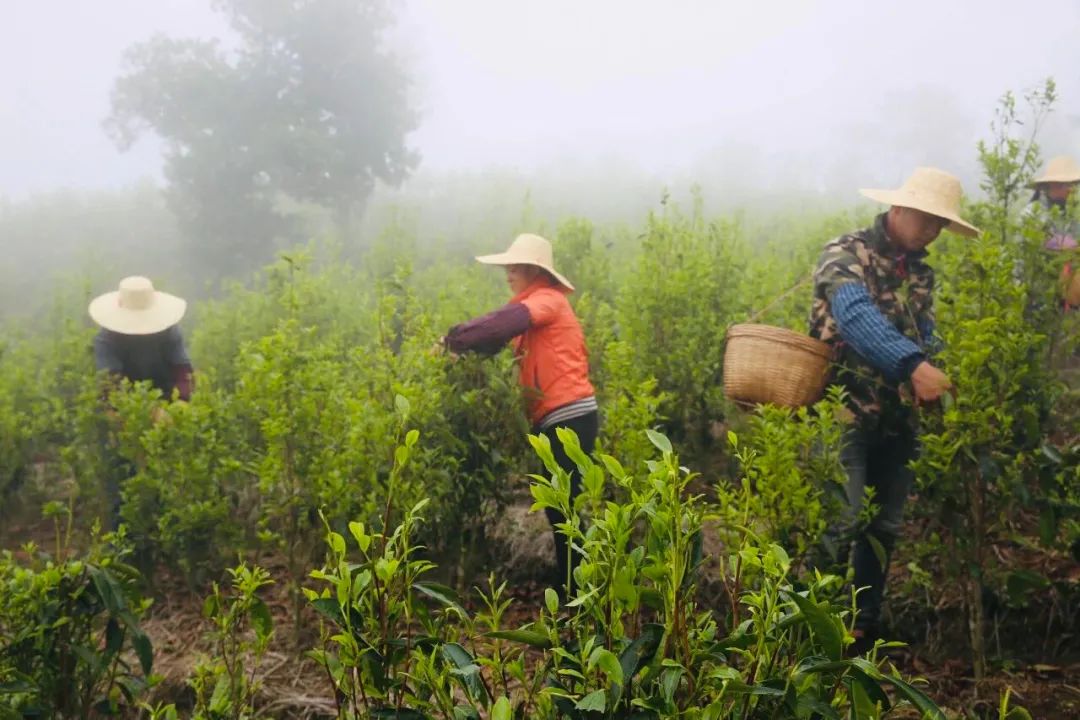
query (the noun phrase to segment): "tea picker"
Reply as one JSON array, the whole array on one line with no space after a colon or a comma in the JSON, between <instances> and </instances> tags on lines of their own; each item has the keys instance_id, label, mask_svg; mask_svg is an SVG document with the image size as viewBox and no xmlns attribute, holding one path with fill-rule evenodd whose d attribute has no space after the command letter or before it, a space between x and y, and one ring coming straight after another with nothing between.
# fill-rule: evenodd
<instances>
[{"instance_id":1,"label":"tea picker","mask_svg":"<svg viewBox=\"0 0 1080 720\"><path fill-rule=\"evenodd\" d=\"M934 272L926 261L926 249L944 229L966 236L975 236L980 231L958 216L962 191L959 179L941 170L920 166L897 190L861 190L863 195L891 207L876 217L874 225L828 242L815 270L810 334L837 349L833 378L847 390L848 406L856 419L847 433L841 459L848 477L847 492L851 522L863 507L866 487L874 488L874 502L880 509L866 528L857 528L851 558L855 588L863 588L856 598L856 652L871 647L879 632L880 614L890 554L902 527L903 509L914 478L908 464L916 453L917 420L912 403L902 401L900 387L909 380L917 403L934 403L952 387L948 377L929 360L936 342L933 306Z\"/></svg>"},{"instance_id":2,"label":"tea picker","mask_svg":"<svg viewBox=\"0 0 1080 720\"><path fill-rule=\"evenodd\" d=\"M122 279L117 290L97 297L89 305L88 312L99 328L93 344L96 368L111 380L106 390L121 379L133 382L148 381L167 398L175 396L181 400L189 400L194 386L193 368L178 324L186 313L187 303L181 298L155 290L151 281L145 277L133 276ZM120 483L134 473L134 469L111 449L113 471L106 481L106 490L110 505L111 521L114 527L119 521L120 499ZM161 418L160 409L155 408L155 421Z\"/></svg>"},{"instance_id":3,"label":"tea picker","mask_svg":"<svg viewBox=\"0 0 1080 720\"><path fill-rule=\"evenodd\" d=\"M1070 156L1059 156L1050 160L1043 172L1030 183L1034 191L1028 210L1032 212L1041 212L1046 218L1046 240L1043 246L1048 251L1068 251L1077 249L1080 235L1080 224L1071 215L1070 202L1080 181L1080 165ZM1063 292L1065 309L1080 306L1080 273L1075 273L1071 262L1065 262L1059 278Z\"/></svg>"},{"instance_id":4,"label":"tea picker","mask_svg":"<svg viewBox=\"0 0 1080 720\"><path fill-rule=\"evenodd\" d=\"M869 649L878 635L888 560L902 525L903 509L914 479L908 465L917 450L917 420L913 405L902 398L901 390L909 381L916 403L934 403L952 388L948 377L930 361L936 343L933 310L934 271L926 262L926 249L944 229L971 237L980 231L958 216L962 191L959 179L937 168L919 167L898 190L861 190L862 195L890 206L871 226L832 240L825 247L812 277L813 289L809 336L761 325L733 325L725 355L725 386L732 399L743 402L772 402L793 407L818 400L826 383L843 386L853 423L845 435L841 459L847 476L848 524L855 532L851 560L857 590L856 653ZM881 508L866 527L854 527L868 487L873 488L874 503Z\"/></svg>"},{"instance_id":5,"label":"tea picker","mask_svg":"<svg viewBox=\"0 0 1080 720\"><path fill-rule=\"evenodd\" d=\"M532 234L522 234L517 237L506 252L476 258L483 264L504 266L512 299L499 309L451 328L444 339L445 348L452 353L475 352L492 356L511 342L519 368L519 380L526 400L533 433L548 436L556 463L569 475L571 504L580 492L581 481L576 463L570 459L557 435L558 428L569 428L577 435L581 449L587 455L593 453L599 425L598 408L594 389L589 379L588 355L582 328L567 298L574 286L554 268L552 246L545 238ZM576 552L571 559L566 537L553 526L565 520L559 512L547 507L545 512L553 528L560 592L574 595L573 573L578 559Z\"/></svg>"}]
</instances>

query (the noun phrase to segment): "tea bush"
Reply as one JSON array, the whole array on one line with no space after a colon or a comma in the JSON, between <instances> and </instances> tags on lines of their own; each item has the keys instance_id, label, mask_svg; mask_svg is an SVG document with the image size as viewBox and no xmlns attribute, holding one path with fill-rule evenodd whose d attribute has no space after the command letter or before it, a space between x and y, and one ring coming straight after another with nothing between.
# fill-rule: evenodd
<instances>
[{"instance_id":1,"label":"tea bush","mask_svg":"<svg viewBox=\"0 0 1080 720\"><path fill-rule=\"evenodd\" d=\"M706 443L709 422L723 418L724 402L721 378L724 333L726 326L744 305L739 278L745 266L736 225L706 221L699 213L688 217L669 207L662 215L650 214L637 262L620 299L619 336L633 347L644 374L658 379L659 389L671 399L660 411L671 420L672 435L685 439L696 449Z\"/></svg>"},{"instance_id":2,"label":"tea bush","mask_svg":"<svg viewBox=\"0 0 1080 720\"><path fill-rule=\"evenodd\" d=\"M749 528L756 534L778 543L797 563L808 561L812 564L846 559L844 538L837 528L837 518L844 516L847 504L845 491L846 475L840 462L843 434L848 421L841 389L833 386L825 398L810 408L801 408L796 411L768 406L758 407L742 440L733 432L729 432L729 443L740 466L742 477L738 484L721 482L717 488L717 502L724 526L734 533L736 528Z\"/></svg>"},{"instance_id":3,"label":"tea bush","mask_svg":"<svg viewBox=\"0 0 1080 720\"><path fill-rule=\"evenodd\" d=\"M1019 579L1030 585L1028 571L1003 566L992 551L993 545L1013 538L1028 513L1043 511L1045 527L1050 528L1046 490L1032 493L1039 482L1040 447L1048 441L1050 411L1060 396L1061 386L1052 372L1054 360L1051 338L1071 321L1061 311L1057 276L1061 265L1041 249L1045 239L1036 215L1023 213L1021 193L1039 164L1038 148L1031 139L1021 140L1021 123L1011 94L1000 105L991 142L979 145L987 200L970 206L970 216L984 231L978 239L948 239L934 254L939 276L938 326L943 345L938 361L958 387L955 397L946 397L940 409L923 411L922 453L915 463L921 491L917 508L931 537L941 540L920 549L942 576L939 589L961 582L975 676L981 680L988 666L986 597L1007 597ZM1055 91L1052 83L1028 96L1035 127L1052 105ZM1031 127L1023 128L1023 137L1031 137Z\"/></svg>"},{"instance_id":4,"label":"tea bush","mask_svg":"<svg viewBox=\"0 0 1080 720\"><path fill-rule=\"evenodd\" d=\"M394 530L376 531L359 522L350 523L347 537L327 528L328 562L311 575L321 586L304 592L324 622L321 644L310 656L324 667L335 688L339 717L546 718L661 718L882 717L897 705L912 704L924 717L945 718L939 709L917 688L876 660L843 658L850 619L846 606L833 602L840 578L820 575L803 591L790 586L790 560L781 547L745 534L724 567L734 587L731 614L714 615L694 602L707 504L687 491L694 474L681 466L666 436L650 432L650 439L663 458L629 470L608 454L597 463L582 453L572 432L558 431L583 476L584 493L571 505L567 474L554 463L547 437L529 437L548 472L533 477L534 509L557 507L570 519L559 528L582 551L577 594L564 602L550 587L534 620L520 627L506 627L504 619L511 602L493 579L474 616L451 589L424 580L434 566L419 556L415 536L426 502L408 508ZM406 475L419 435L411 430L397 453L389 491ZM611 483L623 487L626 502L605 500Z\"/></svg>"},{"instance_id":5,"label":"tea bush","mask_svg":"<svg viewBox=\"0 0 1080 720\"><path fill-rule=\"evenodd\" d=\"M0 556L0 716L89 717L93 713L115 715L123 708L133 708L152 683L153 652L150 640L140 627L140 620L151 603L138 592L139 574L122 561L127 552L123 534L101 536L81 557L69 557L63 545L53 557L31 545L22 550L28 559L20 559L6 549Z\"/></svg>"},{"instance_id":6,"label":"tea bush","mask_svg":"<svg viewBox=\"0 0 1080 720\"><path fill-rule=\"evenodd\" d=\"M190 683L195 693L193 719L212 720L219 718L256 718L255 704L261 685L259 671L273 636L273 621L269 608L259 596L261 590L273 582L265 569L242 564L230 570L231 592L223 593L215 582L204 604L203 615L211 624L212 657L202 658L195 668Z\"/></svg>"}]
</instances>

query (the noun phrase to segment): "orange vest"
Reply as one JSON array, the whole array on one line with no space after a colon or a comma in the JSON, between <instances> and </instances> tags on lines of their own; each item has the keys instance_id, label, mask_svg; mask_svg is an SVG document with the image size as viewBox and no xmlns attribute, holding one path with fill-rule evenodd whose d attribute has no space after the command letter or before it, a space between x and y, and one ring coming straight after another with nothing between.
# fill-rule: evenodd
<instances>
[{"instance_id":1,"label":"orange vest","mask_svg":"<svg viewBox=\"0 0 1080 720\"><path fill-rule=\"evenodd\" d=\"M582 329L566 297L569 291L562 287L549 285L545 279L539 279L510 301L524 305L530 313L530 328L514 340L515 355L519 364L519 380L524 391L530 421L536 425L550 412L566 404L596 395L588 376L588 354Z\"/></svg>"}]
</instances>

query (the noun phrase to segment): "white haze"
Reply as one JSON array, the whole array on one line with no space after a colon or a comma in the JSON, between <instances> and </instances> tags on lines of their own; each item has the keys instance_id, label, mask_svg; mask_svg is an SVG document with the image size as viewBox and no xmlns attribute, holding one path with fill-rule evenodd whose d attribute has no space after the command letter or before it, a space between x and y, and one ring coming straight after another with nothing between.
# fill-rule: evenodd
<instances>
[{"instance_id":1,"label":"white haze","mask_svg":"<svg viewBox=\"0 0 1080 720\"><path fill-rule=\"evenodd\" d=\"M699 182L713 195L732 201L766 201L793 193L845 196L856 186L897 183L914 164L931 163L956 171L974 185L975 140L985 133L996 100L1005 89L1024 90L1053 75L1062 99L1043 140L1047 153L1080 152L1080 2L1048 0L1032 4L1002 0L886 3L777 0L771 2L600 0L409 0L398 3L399 23L393 38L412 68L423 123L411 140L423 159L417 179L404 187L405 194L436 185L445 177L512 175L548 188L584 188L595 203L613 202L612 194ZM160 31L174 36L226 36L227 30L205 0L3 0L4 22L0 24L0 195L15 199L61 187L118 188L159 173L159 146L145 141L127 154L117 153L100 128L125 48Z\"/></svg>"}]
</instances>

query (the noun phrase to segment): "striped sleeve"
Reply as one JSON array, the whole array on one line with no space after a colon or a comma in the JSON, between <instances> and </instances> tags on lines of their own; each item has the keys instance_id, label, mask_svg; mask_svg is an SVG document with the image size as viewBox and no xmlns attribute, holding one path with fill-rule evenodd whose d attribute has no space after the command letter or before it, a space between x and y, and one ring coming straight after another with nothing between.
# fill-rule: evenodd
<instances>
[{"instance_id":1,"label":"striped sleeve","mask_svg":"<svg viewBox=\"0 0 1080 720\"><path fill-rule=\"evenodd\" d=\"M868 362L880 371L893 383L906 379L925 356L921 349L911 340L898 331L882 314L872 300L865 286L861 283L846 283L836 287L829 299L832 313L837 325L837 329L843 340Z\"/></svg>"},{"instance_id":2,"label":"striped sleeve","mask_svg":"<svg viewBox=\"0 0 1080 720\"><path fill-rule=\"evenodd\" d=\"M935 320L932 316L928 316L921 319L918 324L920 335L922 339L922 345L924 350L929 357L933 357L939 354L944 348L944 344L941 338L937 333Z\"/></svg>"}]
</instances>

